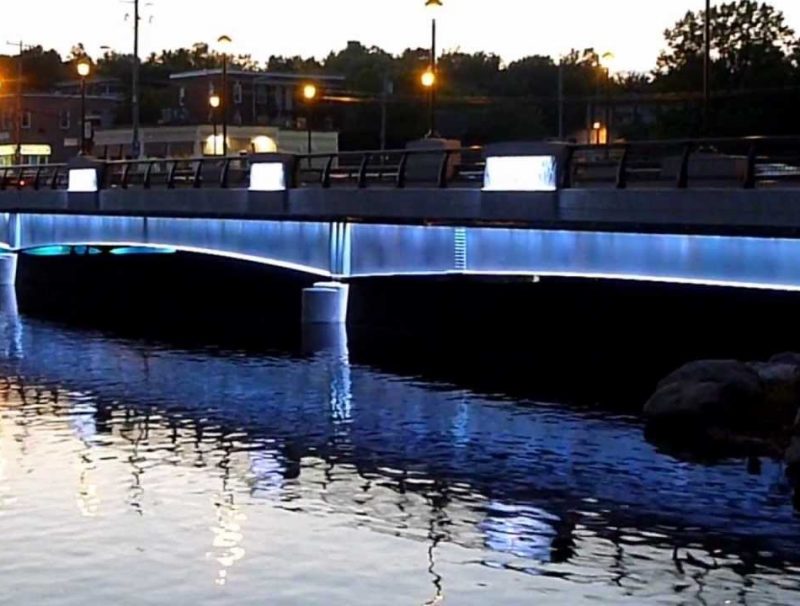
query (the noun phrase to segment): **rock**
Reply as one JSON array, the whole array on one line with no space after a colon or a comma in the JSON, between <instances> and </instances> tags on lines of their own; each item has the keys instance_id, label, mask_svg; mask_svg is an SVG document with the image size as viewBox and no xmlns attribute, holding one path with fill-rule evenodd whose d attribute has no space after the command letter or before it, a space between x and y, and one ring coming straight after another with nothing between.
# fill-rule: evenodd
<instances>
[{"instance_id":1,"label":"rock","mask_svg":"<svg viewBox=\"0 0 800 606\"><path fill-rule=\"evenodd\" d=\"M792 479L796 481L800 480L800 436L795 435L785 453L784 457L787 467L787 472Z\"/></svg>"},{"instance_id":2,"label":"rock","mask_svg":"<svg viewBox=\"0 0 800 606\"><path fill-rule=\"evenodd\" d=\"M687 429L696 429L711 427L733 428L751 422L758 417L760 404L765 396L759 374L747 364L729 360L693 361L676 370L660 382L656 391L644 406L644 414L650 425L669 425L682 426Z\"/></svg>"},{"instance_id":3,"label":"rock","mask_svg":"<svg viewBox=\"0 0 800 606\"><path fill-rule=\"evenodd\" d=\"M784 352L773 356L769 359L769 363L774 364L787 364L795 366L800 367L800 353L790 352Z\"/></svg>"},{"instance_id":4,"label":"rock","mask_svg":"<svg viewBox=\"0 0 800 606\"><path fill-rule=\"evenodd\" d=\"M764 413L770 418L772 423L781 426L792 425L800 405L800 366L782 362L753 362L748 365L758 374L764 391Z\"/></svg>"}]
</instances>

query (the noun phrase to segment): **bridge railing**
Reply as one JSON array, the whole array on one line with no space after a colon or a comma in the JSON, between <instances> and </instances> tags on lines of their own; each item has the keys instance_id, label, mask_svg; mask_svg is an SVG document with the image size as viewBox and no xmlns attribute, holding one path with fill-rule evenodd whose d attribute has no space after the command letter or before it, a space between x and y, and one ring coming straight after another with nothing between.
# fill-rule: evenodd
<instances>
[{"instance_id":1,"label":"bridge railing","mask_svg":"<svg viewBox=\"0 0 800 606\"><path fill-rule=\"evenodd\" d=\"M324 188L345 187L365 188L370 187L426 187L445 188L453 186L479 188L483 183L484 155L482 147L466 147L445 149L376 150L314 154L297 157L296 184L301 187L320 187Z\"/></svg>"},{"instance_id":2,"label":"bridge railing","mask_svg":"<svg viewBox=\"0 0 800 606\"><path fill-rule=\"evenodd\" d=\"M635 187L673 187L681 189L691 187L760 188L782 186L787 187L800 185L800 137L746 137L742 138L714 138L695 140L670 140L623 142L606 145L573 145L568 147L562 173L562 188Z\"/></svg>"},{"instance_id":3,"label":"bridge railing","mask_svg":"<svg viewBox=\"0 0 800 606\"><path fill-rule=\"evenodd\" d=\"M800 137L746 137L622 142L605 145L552 144L561 159L559 188L665 188L712 187L737 188L800 187ZM479 147L353 151L291 156L288 186L306 188L448 188L481 188L483 181L485 150ZM249 184L250 156L153 158L138 160L97 160L100 170L99 188L106 189L246 188ZM0 190L62 190L68 187L68 164L47 164L0 167Z\"/></svg>"},{"instance_id":4,"label":"bridge railing","mask_svg":"<svg viewBox=\"0 0 800 606\"><path fill-rule=\"evenodd\" d=\"M153 188L165 188L169 189L211 187L224 188L231 187L236 188L247 187L249 182L249 162L247 158L238 156L221 158L214 157L130 160L117 160L104 162L102 166L100 187L104 189Z\"/></svg>"},{"instance_id":5,"label":"bridge railing","mask_svg":"<svg viewBox=\"0 0 800 606\"><path fill-rule=\"evenodd\" d=\"M0 191L11 189L66 189L67 185L68 173L66 164L40 164L38 165L23 165L0 167Z\"/></svg>"}]
</instances>

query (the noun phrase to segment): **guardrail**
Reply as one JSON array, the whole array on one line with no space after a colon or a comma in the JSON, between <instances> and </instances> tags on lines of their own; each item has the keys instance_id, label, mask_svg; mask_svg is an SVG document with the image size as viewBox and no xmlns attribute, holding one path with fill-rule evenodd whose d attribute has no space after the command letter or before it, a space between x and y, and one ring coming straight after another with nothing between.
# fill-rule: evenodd
<instances>
[{"instance_id":1,"label":"guardrail","mask_svg":"<svg viewBox=\"0 0 800 606\"><path fill-rule=\"evenodd\" d=\"M553 144L553 153L560 159L559 188L638 188L737 187L746 188L800 185L800 137L746 137L622 142L605 145ZM351 188L358 189L380 187L478 188L482 186L486 151L480 147L351 151L291 156L288 187ZM249 183L250 156L223 157L154 158L139 160L100 160L100 189L157 188L246 188ZM46 164L0 167L0 190L59 190L68 188L68 164Z\"/></svg>"}]
</instances>

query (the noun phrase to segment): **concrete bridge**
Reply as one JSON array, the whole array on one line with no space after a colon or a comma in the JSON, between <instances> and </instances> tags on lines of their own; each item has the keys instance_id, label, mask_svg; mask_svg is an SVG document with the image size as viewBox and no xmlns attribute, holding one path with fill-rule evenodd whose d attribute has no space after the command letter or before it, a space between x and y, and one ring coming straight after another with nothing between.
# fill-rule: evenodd
<instances>
[{"instance_id":1,"label":"concrete bridge","mask_svg":"<svg viewBox=\"0 0 800 606\"><path fill-rule=\"evenodd\" d=\"M347 282L372 276L479 275L559 276L647 280L800 291L800 189L796 185L800 170L771 150L800 142L776 138L706 141L718 147L746 146L746 154L701 152L703 142L654 142L603 147L548 144L493 145L484 149L450 149L442 146L413 151L345 153L306 157L267 155L246 158L109 161L80 158L66 166L8 167L0 178L0 247L4 248L2 282L14 284L17 252L49 246L130 246L159 248L230 257L294 270L319 277L326 285L307 292L307 321L345 321Z\"/></svg>"}]
</instances>

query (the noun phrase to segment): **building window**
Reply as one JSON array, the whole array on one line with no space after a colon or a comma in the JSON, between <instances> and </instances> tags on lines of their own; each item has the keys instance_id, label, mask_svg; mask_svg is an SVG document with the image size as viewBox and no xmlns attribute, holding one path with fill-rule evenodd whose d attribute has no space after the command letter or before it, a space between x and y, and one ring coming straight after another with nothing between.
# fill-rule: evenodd
<instances>
[{"instance_id":1,"label":"building window","mask_svg":"<svg viewBox=\"0 0 800 606\"><path fill-rule=\"evenodd\" d=\"M182 85L179 90L179 104L180 108L185 106L186 98L186 88Z\"/></svg>"},{"instance_id":2,"label":"building window","mask_svg":"<svg viewBox=\"0 0 800 606\"><path fill-rule=\"evenodd\" d=\"M21 128L26 129L30 129L32 126L32 117L30 111L25 111L22 113Z\"/></svg>"},{"instance_id":3,"label":"building window","mask_svg":"<svg viewBox=\"0 0 800 606\"><path fill-rule=\"evenodd\" d=\"M243 94L242 85L238 81L234 83L233 90L233 102L238 105L242 103Z\"/></svg>"},{"instance_id":4,"label":"building window","mask_svg":"<svg viewBox=\"0 0 800 606\"><path fill-rule=\"evenodd\" d=\"M59 125L62 130L68 130L71 125L71 114L70 110L61 110L59 116Z\"/></svg>"}]
</instances>

